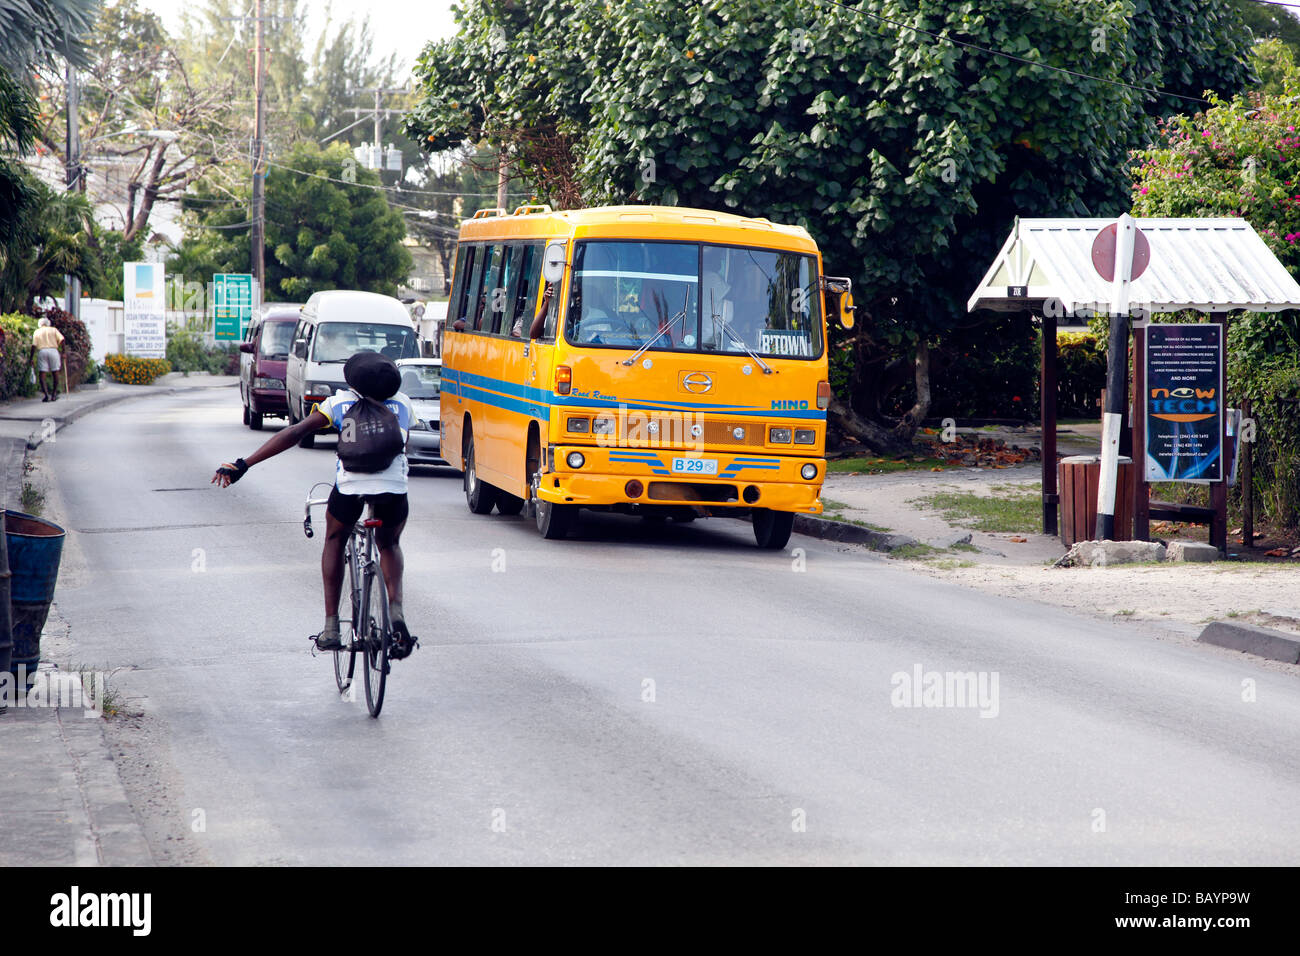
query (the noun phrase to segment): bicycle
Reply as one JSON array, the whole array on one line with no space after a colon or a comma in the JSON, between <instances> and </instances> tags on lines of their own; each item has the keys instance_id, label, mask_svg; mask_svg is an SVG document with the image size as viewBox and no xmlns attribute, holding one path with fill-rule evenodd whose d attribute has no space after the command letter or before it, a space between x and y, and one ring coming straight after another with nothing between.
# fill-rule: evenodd
<instances>
[{"instance_id":1,"label":"bicycle","mask_svg":"<svg viewBox=\"0 0 1300 956\"><path fill-rule=\"evenodd\" d=\"M389 615L388 596L375 538L376 529L382 526L382 521L371 517L368 504L367 516L355 524L346 543L344 557L344 586L340 602L340 632L344 639L344 648L334 651L334 671L339 692L344 695L352 686L357 654L362 654L364 661L364 682L368 712L373 719L378 717L382 707L394 636ZM305 505L304 532L309 539L314 536L311 521L311 507L327 505L328 497L315 499L310 496L321 486L332 487L330 483L319 483L311 488ZM342 613L346 607L351 616L345 621Z\"/></svg>"}]
</instances>

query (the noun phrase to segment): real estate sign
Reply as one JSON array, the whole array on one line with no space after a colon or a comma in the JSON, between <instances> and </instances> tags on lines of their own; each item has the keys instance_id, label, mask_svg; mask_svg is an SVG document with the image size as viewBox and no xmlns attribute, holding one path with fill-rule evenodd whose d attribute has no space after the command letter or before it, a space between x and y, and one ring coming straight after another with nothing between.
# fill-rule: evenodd
<instances>
[{"instance_id":1,"label":"real estate sign","mask_svg":"<svg viewBox=\"0 0 1300 956\"><path fill-rule=\"evenodd\" d=\"M124 351L129 355L158 358L166 357L166 339L165 273L162 263L124 262Z\"/></svg>"},{"instance_id":2,"label":"real estate sign","mask_svg":"<svg viewBox=\"0 0 1300 956\"><path fill-rule=\"evenodd\" d=\"M213 274L213 300L214 338L218 340L239 340L243 338L252 314L253 302L253 277L249 274Z\"/></svg>"},{"instance_id":3,"label":"real estate sign","mask_svg":"<svg viewBox=\"0 0 1300 956\"><path fill-rule=\"evenodd\" d=\"M1145 410L1146 422L1145 477L1147 481L1219 481L1223 479L1224 369L1223 326L1216 324L1170 324L1148 326L1145 347L1146 379Z\"/></svg>"}]
</instances>

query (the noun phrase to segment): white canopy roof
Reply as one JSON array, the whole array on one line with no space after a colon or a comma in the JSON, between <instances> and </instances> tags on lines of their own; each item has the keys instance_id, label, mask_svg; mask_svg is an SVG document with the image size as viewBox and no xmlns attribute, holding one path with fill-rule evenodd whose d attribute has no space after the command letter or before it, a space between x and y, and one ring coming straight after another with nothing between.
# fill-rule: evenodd
<instances>
[{"instance_id":1,"label":"white canopy roof","mask_svg":"<svg viewBox=\"0 0 1300 956\"><path fill-rule=\"evenodd\" d=\"M1133 312L1162 313L1191 309L1209 313L1236 310L1269 312L1300 308L1300 287L1246 220L1235 218L1140 218L1133 220L1150 243L1150 266L1131 284L1130 300ZM1114 219L1081 218L1077 219L1018 219L994 262L968 302L968 310L989 309L1005 311L1046 308L1056 311L1052 300L1059 302L1058 316L1109 311L1112 284L1099 275L1093 265L1091 250L1095 236Z\"/></svg>"}]
</instances>

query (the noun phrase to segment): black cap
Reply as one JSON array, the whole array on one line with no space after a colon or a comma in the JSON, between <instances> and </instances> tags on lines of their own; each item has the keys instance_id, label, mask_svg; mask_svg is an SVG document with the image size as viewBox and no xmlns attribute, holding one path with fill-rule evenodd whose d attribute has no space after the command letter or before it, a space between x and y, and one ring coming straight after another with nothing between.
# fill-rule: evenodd
<instances>
[{"instance_id":1,"label":"black cap","mask_svg":"<svg viewBox=\"0 0 1300 956\"><path fill-rule=\"evenodd\" d=\"M363 396L379 401L384 401L396 394L401 385L401 376L393 360L379 353L370 351L361 351L349 358L344 366L344 376L346 384Z\"/></svg>"}]
</instances>

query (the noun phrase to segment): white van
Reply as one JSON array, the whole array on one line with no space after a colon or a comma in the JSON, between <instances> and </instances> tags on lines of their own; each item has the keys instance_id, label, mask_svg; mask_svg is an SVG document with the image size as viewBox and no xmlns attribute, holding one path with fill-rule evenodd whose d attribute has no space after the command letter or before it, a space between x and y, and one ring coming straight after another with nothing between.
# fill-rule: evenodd
<instances>
[{"instance_id":1,"label":"white van","mask_svg":"<svg viewBox=\"0 0 1300 956\"><path fill-rule=\"evenodd\" d=\"M419 347L415 326L405 306L397 298L363 291L330 290L313 294L303 306L285 373L290 424L303 420L315 404L344 386L343 367L348 358L360 351L376 351L394 359L419 357ZM301 440L302 447L311 447L316 437L314 433Z\"/></svg>"}]
</instances>

